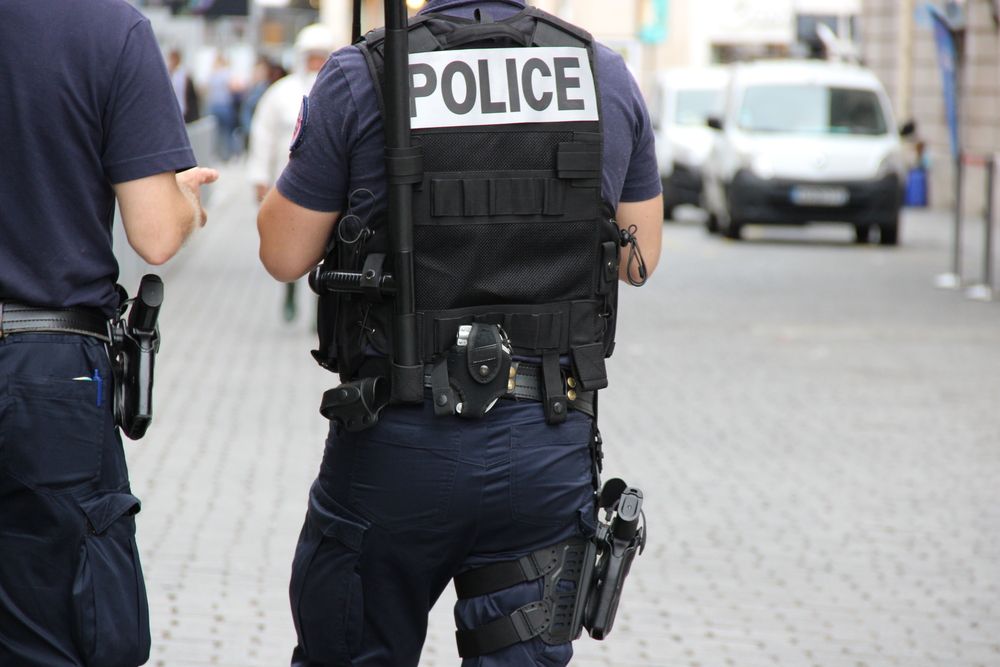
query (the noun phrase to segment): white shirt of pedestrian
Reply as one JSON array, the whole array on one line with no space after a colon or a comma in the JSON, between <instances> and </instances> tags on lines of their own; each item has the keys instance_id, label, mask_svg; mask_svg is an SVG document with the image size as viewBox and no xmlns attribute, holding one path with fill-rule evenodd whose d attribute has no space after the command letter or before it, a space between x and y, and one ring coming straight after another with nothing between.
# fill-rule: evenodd
<instances>
[{"instance_id":1,"label":"white shirt of pedestrian","mask_svg":"<svg viewBox=\"0 0 1000 667\"><path fill-rule=\"evenodd\" d=\"M598 120L597 97L593 74L586 49L573 47L535 47L527 48L459 50L411 54L409 64L411 93L410 102L411 129L419 129L464 126L591 121Z\"/></svg>"}]
</instances>

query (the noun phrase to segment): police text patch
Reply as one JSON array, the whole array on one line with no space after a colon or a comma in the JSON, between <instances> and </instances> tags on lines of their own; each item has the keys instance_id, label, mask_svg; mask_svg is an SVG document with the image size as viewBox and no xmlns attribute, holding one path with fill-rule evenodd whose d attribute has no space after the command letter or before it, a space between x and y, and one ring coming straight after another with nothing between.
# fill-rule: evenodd
<instances>
[{"instance_id":1,"label":"police text patch","mask_svg":"<svg viewBox=\"0 0 1000 667\"><path fill-rule=\"evenodd\" d=\"M411 54L409 67L411 92L410 104L411 128L416 129L463 126L582 121L596 121L598 117L596 89L587 51L582 48L564 47L460 50Z\"/></svg>"}]
</instances>

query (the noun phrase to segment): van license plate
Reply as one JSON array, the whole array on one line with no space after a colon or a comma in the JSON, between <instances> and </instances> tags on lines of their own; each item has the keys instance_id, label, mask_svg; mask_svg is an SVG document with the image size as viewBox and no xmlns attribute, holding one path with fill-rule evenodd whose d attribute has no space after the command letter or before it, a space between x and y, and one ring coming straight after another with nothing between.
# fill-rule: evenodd
<instances>
[{"instance_id":1,"label":"van license plate","mask_svg":"<svg viewBox=\"0 0 1000 667\"><path fill-rule=\"evenodd\" d=\"M841 207L847 204L850 197L848 189L844 187L806 186L795 186L790 189L790 199L793 204L799 206Z\"/></svg>"}]
</instances>

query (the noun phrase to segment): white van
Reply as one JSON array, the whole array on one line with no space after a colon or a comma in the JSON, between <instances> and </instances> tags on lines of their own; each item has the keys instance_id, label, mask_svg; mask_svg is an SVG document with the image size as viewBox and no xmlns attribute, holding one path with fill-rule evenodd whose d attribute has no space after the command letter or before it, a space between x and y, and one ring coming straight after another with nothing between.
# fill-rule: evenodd
<instances>
[{"instance_id":1,"label":"white van","mask_svg":"<svg viewBox=\"0 0 1000 667\"><path fill-rule=\"evenodd\" d=\"M898 131L885 90L872 72L857 65L819 61L764 61L733 66L722 115L708 121L716 134L705 170L705 202L709 213L708 228L738 239L745 224L802 224L813 221L842 222L854 225L856 241L867 242L871 228L878 228L881 245L897 244L905 172L900 137L914 132L911 122Z\"/></svg>"},{"instance_id":2,"label":"white van","mask_svg":"<svg viewBox=\"0 0 1000 667\"><path fill-rule=\"evenodd\" d=\"M706 124L707 118L721 113L727 74L726 67L707 68L678 68L661 71L657 77L656 91L650 105L655 134L657 159L664 192L665 217L672 218L674 207L684 204L701 206L702 168L712 146L712 133Z\"/></svg>"}]
</instances>

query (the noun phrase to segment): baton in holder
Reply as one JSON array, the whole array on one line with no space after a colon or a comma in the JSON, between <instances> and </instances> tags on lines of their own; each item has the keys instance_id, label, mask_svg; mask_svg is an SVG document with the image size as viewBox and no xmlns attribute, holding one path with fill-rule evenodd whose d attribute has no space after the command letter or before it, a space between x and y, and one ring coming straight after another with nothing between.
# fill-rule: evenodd
<instances>
[{"instance_id":1,"label":"baton in holder","mask_svg":"<svg viewBox=\"0 0 1000 667\"><path fill-rule=\"evenodd\" d=\"M390 273L381 271L381 258L378 267L366 265L361 273L333 270L320 266L310 277L310 284L316 293L335 292L364 294L371 300L377 301L390 294L393 302L392 342L387 383L373 383L363 380L345 383L325 393L322 410L324 415L335 410L354 421L355 429L343 421L348 430L359 430L376 424L380 408L390 402L396 404L416 404L424 401L423 364L418 351L414 275L414 256L412 194L414 185L422 181L423 163L420 149L411 145L409 107L409 44L407 11L404 0L385 0L385 76L383 90L385 105L385 157L388 185L388 223ZM354 34L360 35L360 2L354 2Z\"/></svg>"},{"instance_id":2,"label":"baton in holder","mask_svg":"<svg viewBox=\"0 0 1000 667\"><path fill-rule=\"evenodd\" d=\"M152 394L155 356L158 351L160 340L157 322L159 310L163 300L163 283L157 274L146 274L142 279L134 300L122 299L118 318L112 323L112 364L114 376L114 401L115 423L129 439L136 440L142 438L152 420ZM127 321L124 316L126 309L129 309Z\"/></svg>"}]
</instances>

